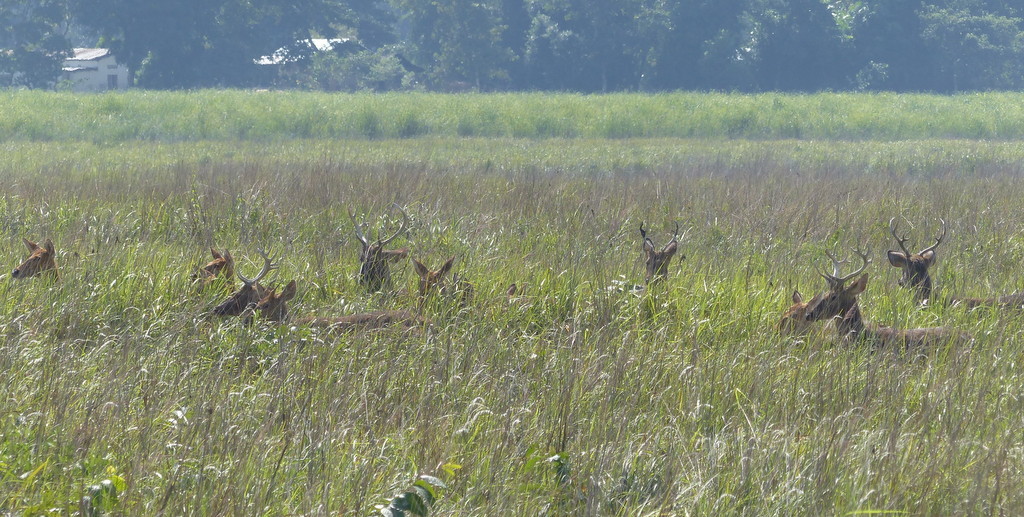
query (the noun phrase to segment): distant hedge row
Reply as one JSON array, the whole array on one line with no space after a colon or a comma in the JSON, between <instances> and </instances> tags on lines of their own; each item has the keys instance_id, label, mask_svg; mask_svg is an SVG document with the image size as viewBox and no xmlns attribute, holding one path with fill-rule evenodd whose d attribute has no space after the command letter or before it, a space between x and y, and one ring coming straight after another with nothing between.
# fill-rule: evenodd
<instances>
[{"instance_id":1,"label":"distant hedge row","mask_svg":"<svg viewBox=\"0 0 1024 517\"><path fill-rule=\"evenodd\" d=\"M143 140L154 141L334 139L395 139L429 136L455 136L538 139L553 138L646 138L892 140L939 138L1006 140L1024 138L1024 94L991 93L950 96L893 94L706 94L694 93L589 95L532 93L526 94L340 94L231 90L208 90L189 92L136 91L95 95L30 91L0 92L0 141L72 141L111 142Z\"/></svg>"}]
</instances>

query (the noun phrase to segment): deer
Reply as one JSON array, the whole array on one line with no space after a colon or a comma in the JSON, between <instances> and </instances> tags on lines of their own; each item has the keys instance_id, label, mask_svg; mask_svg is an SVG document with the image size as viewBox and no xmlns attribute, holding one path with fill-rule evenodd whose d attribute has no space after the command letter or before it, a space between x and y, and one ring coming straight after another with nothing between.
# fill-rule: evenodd
<instances>
[{"instance_id":1,"label":"deer","mask_svg":"<svg viewBox=\"0 0 1024 517\"><path fill-rule=\"evenodd\" d=\"M261 271L252 279L247 278L239 270L235 273L244 285L235 292L226 300L213 309L214 314L220 316L238 316L244 313L246 309L262 300L270 291L259 283L270 271L278 267L263 249L257 248L258 252L264 261Z\"/></svg>"},{"instance_id":2,"label":"deer","mask_svg":"<svg viewBox=\"0 0 1024 517\"><path fill-rule=\"evenodd\" d=\"M224 278L227 282L232 283L235 275L234 270L234 261L229 250L225 250L223 254L212 247L210 249L213 259L200 269L192 276L192 280L198 284L198 290L204 290L220 276Z\"/></svg>"},{"instance_id":3,"label":"deer","mask_svg":"<svg viewBox=\"0 0 1024 517\"><path fill-rule=\"evenodd\" d=\"M59 274L55 258L56 253L54 244L51 239L47 238L44 242L42 246L23 237L23 242L29 250L30 254L28 258L20 265L13 270L11 276L15 279L22 279L43 276L48 276L54 279L59 279Z\"/></svg>"},{"instance_id":4,"label":"deer","mask_svg":"<svg viewBox=\"0 0 1024 517\"><path fill-rule=\"evenodd\" d=\"M783 335L802 335L807 333L812 327L811 322L807 321L806 315L808 303L803 301L802 295L798 290L794 290L792 297L793 305L788 308L782 316L778 325L779 332Z\"/></svg>"},{"instance_id":5,"label":"deer","mask_svg":"<svg viewBox=\"0 0 1024 517\"><path fill-rule=\"evenodd\" d=\"M649 238L642 222L640 226L640 232L643 243L643 248L645 255L645 265L646 269L645 282L648 285L659 282L667 277L669 264L676 253L678 248L678 240L679 224L676 222L672 238L660 251L656 250L653 240Z\"/></svg>"},{"instance_id":6,"label":"deer","mask_svg":"<svg viewBox=\"0 0 1024 517\"><path fill-rule=\"evenodd\" d=\"M932 294L932 281L929 270L936 260L936 249L941 243L946 234L946 222L940 218L942 229L941 234L937 236L933 245L916 253L911 253L906 246L909 237L905 234L901 237L897 232L896 217L890 219L890 232L899 246L901 251L888 250L887 255L890 265L903 269L903 274L898 284L903 287L911 288L915 292L917 299L923 303L927 303L930 299ZM986 298L978 298L955 296L948 297L944 302L950 305L962 305L969 309L984 306L1000 308L1024 308L1024 293L1014 293L1009 295Z\"/></svg>"},{"instance_id":7,"label":"deer","mask_svg":"<svg viewBox=\"0 0 1024 517\"><path fill-rule=\"evenodd\" d=\"M392 326L415 327L427 324L427 320L418 314L410 311L402 310L391 310L362 313L338 317L303 317L293 321L296 325L317 328L322 328L340 332L360 330L374 330ZM292 280L278 293L273 289L268 290L263 298L248 309L246 321L251 323L251 314L257 312L269 321L276 323L283 323L291 321L286 304L296 295L296 281Z\"/></svg>"},{"instance_id":8,"label":"deer","mask_svg":"<svg viewBox=\"0 0 1024 517\"><path fill-rule=\"evenodd\" d=\"M354 226L355 234L361 245L361 250L359 255L360 267L358 274L358 282L372 292L388 289L392 288L392 282L389 263L394 263L408 256L409 248L393 250L384 249L387 244L406 231L406 225L410 219L405 210L397 204L393 205L401 211L403 218L397 231L387 238L381 238L379 231L376 239L372 241L365 236L366 223L357 221L353 212L349 209L349 216Z\"/></svg>"},{"instance_id":9,"label":"deer","mask_svg":"<svg viewBox=\"0 0 1024 517\"><path fill-rule=\"evenodd\" d=\"M818 294L808 302L804 317L808 322L833 320L840 338L845 341L869 343L876 349L896 347L903 351L918 349L944 344L968 342L970 338L964 333L945 326L925 328L899 329L866 322L860 310L857 297L866 289L869 275L863 272L869 262L866 253L855 250L863 262L861 268L849 275L839 276L839 268L843 261L838 261L830 253L828 255L833 264L833 274L820 273L830 285L828 291ZM861 276L848 287L844 284L857 275Z\"/></svg>"},{"instance_id":10,"label":"deer","mask_svg":"<svg viewBox=\"0 0 1024 517\"><path fill-rule=\"evenodd\" d=\"M460 305L467 305L473 298L475 290L471 283L459 278L457 274L453 275L450 281L445 279L451 269L456 258L453 254L438 270L431 270L422 263L414 258L411 259L414 265L414 269L419 277L419 294L422 303L434 291L444 297L458 300Z\"/></svg>"}]
</instances>

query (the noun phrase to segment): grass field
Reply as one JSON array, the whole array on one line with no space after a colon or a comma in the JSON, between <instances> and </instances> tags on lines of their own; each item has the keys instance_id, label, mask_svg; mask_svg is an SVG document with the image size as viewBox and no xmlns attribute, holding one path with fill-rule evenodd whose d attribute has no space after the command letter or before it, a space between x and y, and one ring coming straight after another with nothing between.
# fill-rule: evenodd
<instances>
[{"instance_id":1,"label":"grass field","mask_svg":"<svg viewBox=\"0 0 1024 517\"><path fill-rule=\"evenodd\" d=\"M0 257L12 270L27 254L21 237L55 240L61 280L0 281L0 512L25 514L226 515L370 514L426 474L445 482L432 512L440 515L1019 514L1024 510L1023 314L916 304L883 254L896 245L888 231L889 217L903 217L914 250L930 245L943 217L950 227L932 275L941 294L1003 294L1023 288L1024 216L1020 209L1024 147L1013 132L948 134L930 127L928 102L961 105L950 121L1019 110L1020 97L770 96L708 96L708 128L766 99L824 114L826 104L906 102L908 117L924 121L903 133L840 136L677 134L661 130L622 135L572 129L540 134L436 129L406 139L341 133L293 135L257 123L253 139L239 134L238 113L258 94L269 112L322 103L324 120L349 119L330 107L352 100L391 125L389 106L430 100L434 121L468 112L462 96L389 97L201 92L83 97L13 93L0 103L28 100L27 132L6 121L0 151ZM231 249L244 275L259 270L258 246L280 257L270 283L299 282L293 315L338 315L387 308L416 309L414 274L407 262L392 271L403 293L367 295L355 281L358 247L346 209L393 229L392 201L407 207L413 230L397 243L432 267L456 254L456 270L477 287L470 307L431 305L429 329L343 335L208 316L228 289L196 293L189 277L215 247ZM795 288L808 295L824 289L825 250L869 249L869 285L860 302L868 320L903 327L952 325L974 336L971 347L939 347L923 360L838 343L830 326L805 338L780 337L775 327ZM567 113L567 126L586 127L589 110L662 102L667 96L527 96L526 119ZM658 247L669 238L677 220L686 232L666 283L639 296L607 288L643 280L639 223L646 222ZM210 118L225 99L226 122L189 138L188 127L156 113L151 136L140 130L149 95ZM95 112L119 104L129 123L54 123L62 110ZM494 127L514 124L500 107L506 96L473 96ZM504 293L511 282L527 285L524 297L509 302Z\"/></svg>"}]
</instances>

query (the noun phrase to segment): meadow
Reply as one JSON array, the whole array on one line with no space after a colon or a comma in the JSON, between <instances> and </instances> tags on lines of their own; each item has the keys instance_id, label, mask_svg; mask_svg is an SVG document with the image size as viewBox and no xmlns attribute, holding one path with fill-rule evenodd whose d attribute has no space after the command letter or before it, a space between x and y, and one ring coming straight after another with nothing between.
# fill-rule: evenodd
<instances>
[{"instance_id":1,"label":"meadow","mask_svg":"<svg viewBox=\"0 0 1024 517\"><path fill-rule=\"evenodd\" d=\"M0 282L0 512L21 514L228 515L370 515L418 482L435 493L431 515L1018 514L1024 511L1023 315L1019 312L917 304L884 256L896 246L887 223L899 217L915 251L931 244L943 217L950 227L932 272L939 294L996 295L1024 289L1018 270L1024 255L1022 97L1004 94L955 97L826 94L814 96L662 95L337 96L270 92L133 93L95 96L1 93L0 150L0 258L13 269L28 254L20 239L54 239L62 278ZM405 206L412 229L395 243L432 267L455 254L455 271L474 284L477 296L465 307L438 301L422 309L433 323L427 328L338 335L302 327L212 317L209 310L229 294L226 284L198 293L190 278L214 247L230 249L246 276L260 270L259 247L279 258L268 284L299 283L292 314L340 315L375 309L418 309L413 268L405 261L392 268L399 292L368 294L356 281L358 244L347 212L350 208L374 226L395 229L393 202ZM948 324L974 336L969 347L936 347L923 359L839 342L831 325L803 337L780 336L776 325L795 288L808 296L825 289L826 249L846 254L854 246L870 251L869 285L860 302L868 320L904 328ZM680 251L665 282L638 295L613 288L644 280L639 227L643 221L659 248L681 224ZM416 113L413 133L401 134L402 109ZM871 124L848 115L882 104ZM357 113L370 113L380 130L367 133ZM510 300L505 291L514 281L526 291ZM743 132L727 129L747 115Z\"/></svg>"}]
</instances>

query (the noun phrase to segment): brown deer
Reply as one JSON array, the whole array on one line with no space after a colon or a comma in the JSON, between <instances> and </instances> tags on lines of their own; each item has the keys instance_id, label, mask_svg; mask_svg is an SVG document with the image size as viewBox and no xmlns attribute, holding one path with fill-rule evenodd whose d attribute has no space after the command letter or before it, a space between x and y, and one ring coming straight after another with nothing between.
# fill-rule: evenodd
<instances>
[{"instance_id":1,"label":"brown deer","mask_svg":"<svg viewBox=\"0 0 1024 517\"><path fill-rule=\"evenodd\" d=\"M653 240L648 237L643 222L640 226L640 231L643 242L643 248L645 255L645 264L646 268L645 283L649 284L658 282L667 277L669 263L678 250L678 239L679 225L677 221L672 238L660 251L656 250Z\"/></svg>"},{"instance_id":2,"label":"brown deer","mask_svg":"<svg viewBox=\"0 0 1024 517\"><path fill-rule=\"evenodd\" d=\"M803 301L802 296L798 290L794 290L792 297L793 305L788 308L781 318L778 328L782 335L802 335L807 333L812 327L812 323L807 320L806 315L808 303Z\"/></svg>"},{"instance_id":3,"label":"brown deer","mask_svg":"<svg viewBox=\"0 0 1024 517\"><path fill-rule=\"evenodd\" d=\"M446 278L452 267L456 257L452 255L438 270L432 270L414 258L412 259L416 273L419 277L419 292L421 300L425 300L431 292L436 292L446 298L458 300L460 305L466 305L472 300L475 290L471 284L454 274L449 282Z\"/></svg>"},{"instance_id":4,"label":"brown deer","mask_svg":"<svg viewBox=\"0 0 1024 517\"><path fill-rule=\"evenodd\" d=\"M788 308L782 317L778 326L781 334L786 335L799 335L806 334L812 328L813 324L806 316L811 302L804 302L802 296L798 290L794 290L792 298L794 304ZM834 290L841 290L845 282L864 269L867 264L855 273L840 278L840 267L848 261L844 260L838 260L830 252L826 251L826 255L831 261L833 265L833 274L819 273L825 278L830 292ZM865 254L861 257L866 259Z\"/></svg>"},{"instance_id":5,"label":"brown deer","mask_svg":"<svg viewBox=\"0 0 1024 517\"><path fill-rule=\"evenodd\" d=\"M213 309L214 314L220 316L237 316L243 314L246 309L262 300L270 291L258 283L271 271L278 267L263 249L257 249L264 261L261 271L252 279L247 278L239 271L235 273L243 283L242 287L234 293L226 300Z\"/></svg>"},{"instance_id":6,"label":"brown deer","mask_svg":"<svg viewBox=\"0 0 1024 517\"><path fill-rule=\"evenodd\" d=\"M389 262L394 263L408 256L408 248L389 250L383 248L406 230L406 225L409 220L408 215L400 205L394 204L402 213L403 219L397 231L389 237L381 238L379 231L376 239L372 241L366 237L364 231L367 223L358 223L353 212L349 209L349 215L354 227L356 236L362 246L359 257L360 265L358 276L358 281L370 291L375 292L392 288L392 283Z\"/></svg>"},{"instance_id":7,"label":"brown deer","mask_svg":"<svg viewBox=\"0 0 1024 517\"><path fill-rule=\"evenodd\" d=\"M192 277L193 281L198 283L198 290L203 290L211 284L220 276L224 278L227 282L232 283L235 275L234 270L234 261L228 249L223 254L211 247L210 249L213 259L195 273Z\"/></svg>"},{"instance_id":8,"label":"brown deer","mask_svg":"<svg viewBox=\"0 0 1024 517\"><path fill-rule=\"evenodd\" d=\"M56 253L54 245L48 237L41 247L30 240L23 238L24 243L30 252L29 257L20 265L12 271L12 278L21 279L35 277L45 275L55 279L59 279L59 274L55 258Z\"/></svg>"},{"instance_id":9,"label":"brown deer","mask_svg":"<svg viewBox=\"0 0 1024 517\"><path fill-rule=\"evenodd\" d=\"M966 334L947 327L900 329L872 324L865 321L860 311L857 296L867 288L868 274L864 273L848 287L844 283L854 276L861 274L869 261L866 254L857 251L863 261L863 266L852 274L842 277L837 276L840 263L829 255L833 262L834 273L830 275L821 273L829 283L829 290L816 296L809 301L804 317L809 321L835 320L836 329L841 339L868 343L877 348L899 347L902 351L943 344L968 342L970 338Z\"/></svg>"},{"instance_id":10,"label":"brown deer","mask_svg":"<svg viewBox=\"0 0 1024 517\"><path fill-rule=\"evenodd\" d=\"M890 232L897 242L901 251L888 250L887 255L891 265L902 269L903 273L898 285L913 289L918 299L923 302L930 300L932 293L932 281L929 270L936 260L936 249L942 241L946 234L946 222L941 218L942 231L933 245L917 253L910 253L906 245L908 238L905 234L901 237L897 233L897 226L894 217L890 221ZM1003 308L1024 308L1024 293L1014 293L1009 295L986 298L978 298L955 296L948 297L944 302L950 305L963 305L968 308L973 308L984 306Z\"/></svg>"},{"instance_id":11,"label":"brown deer","mask_svg":"<svg viewBox=\"0 0 1024 517\"><path fill-rule=\"evenodd\" d=\"M412 311L397 310L362 313L339 317L306 317L297 319L293 321L296 325L317 328L322 328L341 332L359 330L373 330L393 326L414 327L426 325L426 319ZM249 309L249 313L258 312L267 320L277 323L282 323L290 321L286 303L296 295L296 282L293 280L282 289L280 295L273 289L269 290L261 300Z\"/></svg>"}]
</instances>

